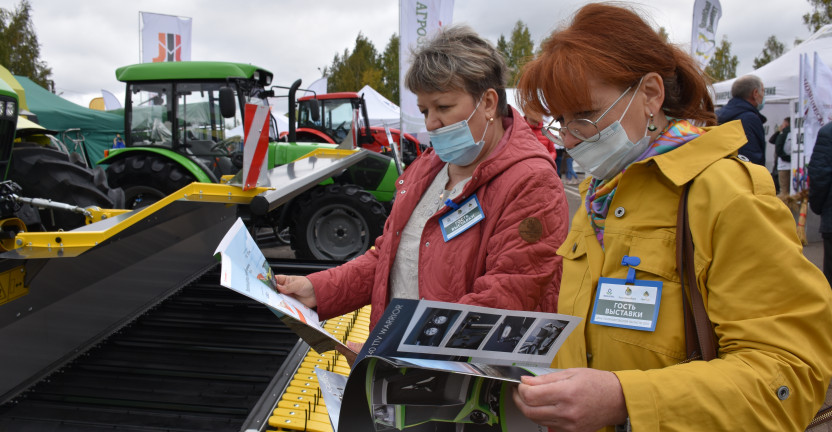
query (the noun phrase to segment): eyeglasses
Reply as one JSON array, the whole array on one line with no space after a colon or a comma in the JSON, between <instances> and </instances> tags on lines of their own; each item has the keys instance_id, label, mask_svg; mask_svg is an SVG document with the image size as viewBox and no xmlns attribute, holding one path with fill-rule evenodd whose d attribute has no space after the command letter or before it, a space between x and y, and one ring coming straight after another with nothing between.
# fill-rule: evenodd
<instances>
[{"instance_id":1,"label":"eyeglasses","mask_svg":"<svg viewBox=\"0 0 832 432\"><path fill-rule=\"evenodd\" d=\"M549 124L542 129L543 134L551 141L557 144L561 144L566 137L567 132L576 138L584 142L597 142L600 138L600 133L597 124L633 87L631 84L609 107L594 121L585 118L573 120L567 123L565 128L551 125L557 120L552 120Z\"/></svg>"}]
</instances>

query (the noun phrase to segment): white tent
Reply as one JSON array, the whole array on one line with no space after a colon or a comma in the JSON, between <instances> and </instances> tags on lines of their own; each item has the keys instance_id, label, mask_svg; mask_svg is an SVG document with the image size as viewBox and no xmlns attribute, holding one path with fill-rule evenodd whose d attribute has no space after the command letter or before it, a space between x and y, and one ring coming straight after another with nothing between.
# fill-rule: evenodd
<instances>
[{"instance_id":1,"label":"white tent","mask_svg":"<svg viewBox=\"0 0 832 432\"><path fill-rule=\"evenodd\" d=\"M367 84L357 94L363 95L367 106L368 115L371 126L381 126L386 125L392 128L398 128L400 120L400 109L397 105L390 101Z\"/></svg>"},{"instance_id":2,"label":"white tent","mask_svg":"<svg viewBox=\"0 0 832 432\"><path fill-rule=\"evenodd\" d=\"M785 102L798 99L798 79L800 55L804 53L812 55L815 51L826 64L832 64L832 24L823 27L799 45L783 54L782 56L751 73L760 77L766 88L766 103L775 102ZM730 100L730 89L735 79L714 83L715 99L715 104L722 106Z\"/></svg>"},{"instance_id":3,"label":"white tent","mask_svg":"<svg viewBox=\"0 0 832 432\"><path fill-rule=\"evenodd\" d=\"M792 174L799 173L811 157L811 145L804 145L802 136L803 128L797 126L796 117L802 116L797 111L797 102L800 95L799 75L801 54L807 54L813 59L815 52L826 65L832 64L832 25L826 25L800 44L773 61L751 73L762 79L766 92L766 104L761 113L769 119L764 125L767 138L771 136L774 126L780 124L785 117L792 117L792 132L790 136L792 152ZM730 90L734 79L714 84L714 101L718 107L730 101ZM810 241L818 241L820 237L816 228L819 223L819 218L810 211L806 223L806 233ZM767 144L766 149L766 157L768 168L774 163L773 146ZM792 184L792 193L796 191Z\"/></svg>"}]
</instances>

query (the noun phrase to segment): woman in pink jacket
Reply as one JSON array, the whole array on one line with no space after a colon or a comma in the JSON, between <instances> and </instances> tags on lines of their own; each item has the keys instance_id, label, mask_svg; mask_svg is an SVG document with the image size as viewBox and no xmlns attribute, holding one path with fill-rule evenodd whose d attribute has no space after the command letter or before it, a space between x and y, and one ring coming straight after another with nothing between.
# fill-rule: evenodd
<instances>
[{"instance_id":1,"label":"woman in pink jacket","mask_svg":"<svg viewBox=\"0 0 832 432\"><path fill-rule=\"evenodd\" d=\"M496 49L466 26L447 27L414 54L412 65L406 77L406 86L415 93L433 145L398 178L395 203L374 249L341 266L305 277L277 275L279 289L316 308L321 319L337 316L371 303L371 327L376 323L391 298L416 298L518 310L555 311L562 261L555 253L568 231L568 211L564 191L553 162L518 111L507 105L505 89L506 65Z\"/></svg>"}]
</instances>

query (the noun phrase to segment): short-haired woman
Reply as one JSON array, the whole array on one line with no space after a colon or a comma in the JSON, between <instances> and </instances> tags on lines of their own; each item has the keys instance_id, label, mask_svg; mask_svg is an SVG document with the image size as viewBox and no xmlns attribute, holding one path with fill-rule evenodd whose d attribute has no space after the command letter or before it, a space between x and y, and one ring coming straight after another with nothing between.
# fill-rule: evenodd
<instances>
[{"instance_id":1,"label":"short-haired woman","mask_svg":"<svg viewBox=\"0 0 832 432\"><path fill-rule=\"evenodd\" d=\"M405 83L416 94L433 147L418 158L397 181L396 201L374 249L350 262L333 269L303 277L278 275L279 290L293 295L326 318L346 313L372 303L371 326L375 325L391 298L427 299L509 309L555 311L562 261L555 253L568 231L568 207L553 161L518 111L507 105L505 89L507 71L500 52L466 26L454 26L441 31L415 53Z\"/></svg>"}]
</instances>

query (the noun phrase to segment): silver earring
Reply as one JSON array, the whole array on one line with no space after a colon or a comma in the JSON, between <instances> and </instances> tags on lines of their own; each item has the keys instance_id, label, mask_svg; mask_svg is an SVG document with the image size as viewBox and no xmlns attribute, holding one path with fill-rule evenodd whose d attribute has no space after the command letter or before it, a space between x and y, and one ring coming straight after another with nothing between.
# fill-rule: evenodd
<instances>
[{"instance_id":1,"label":"silver earring","mask_svg":"<svg viewBox=\"0 0 832 432\"><path fill-rule=\"evenodd\" d=\"M650 113L650 117L649 121L648 130L652 132L656 130L657 130L657 128L654 123L654 117L653 113Z\"/></svg>"}]
</instances>

